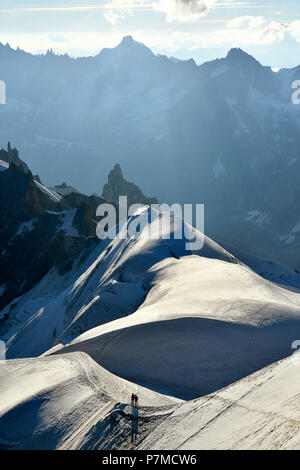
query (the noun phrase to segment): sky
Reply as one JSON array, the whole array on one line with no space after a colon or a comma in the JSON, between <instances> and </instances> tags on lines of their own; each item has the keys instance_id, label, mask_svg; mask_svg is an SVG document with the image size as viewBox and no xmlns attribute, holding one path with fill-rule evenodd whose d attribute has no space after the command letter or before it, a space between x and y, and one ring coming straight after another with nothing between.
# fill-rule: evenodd
<instances>
[{"instance_id":1,"label":"sky","mask_svg":"<svg viewBox=\"0 0 300 470\"><path fill-rule=\"evenodd\" d=\"M164 54L182 59L194 58L198 63L224 56L231 47L240 47L266 65L270 65L274 68L290 67L300 65L300 0L85 0L0 0L0 41L36 54L51 49L57 53L67 53L75 57L79 56L96 55L103 47L115 47L125 35L131 35L136 40L144 43L156 53Z\"/></svg>"}]
</instances>

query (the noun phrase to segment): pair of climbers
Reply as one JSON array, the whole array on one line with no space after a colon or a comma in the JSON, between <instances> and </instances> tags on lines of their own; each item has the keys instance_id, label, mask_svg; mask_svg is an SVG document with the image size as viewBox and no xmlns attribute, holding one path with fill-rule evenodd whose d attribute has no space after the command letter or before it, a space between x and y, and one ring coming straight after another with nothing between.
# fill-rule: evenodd
<instances>
[{"instance_id":1,"label":"pair of climbers","mask_svg":"<svg viewBox=\"0 0 300 470\"><path fill-rule=\"evenodd\" d=\"M134 406L138 406L138 396L136 394L132 393L131 398L131 404Z\"/></svg>"}]
</instances>

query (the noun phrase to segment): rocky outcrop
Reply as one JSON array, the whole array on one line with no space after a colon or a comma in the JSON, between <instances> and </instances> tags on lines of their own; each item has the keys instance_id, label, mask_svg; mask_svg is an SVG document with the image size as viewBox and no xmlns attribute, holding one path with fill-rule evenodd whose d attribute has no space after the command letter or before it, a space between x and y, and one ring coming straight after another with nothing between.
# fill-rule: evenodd
<instances>
[{"instance_id":1,"label":"rocky outcrop","mask_svg":"<svg viewBox=\"0 0 300 470\"><path fill-rule=\"evenodd\" d=\"M71 269L75 260L88 251L89 247L99 241L96 237L96 226L99 219L96 215L97 207L103 203L117 203L119 195L128 195L128 205L136 203L148 204L157 203L156 198L147 198L136 185L124 179L119 164L108 175L108 183L103 189L104 199L96 195L87 196L76 191L68 192L69 186L60 185L66 192L61 198L57 200L47 193L48 188L39 185L29 169L19 157L17 149L11 149L10 143L7 150L0 150L0 158L9 163L9 167L0 171L0 242L1 246L0 259L0 310L13 300L28 291L42 279L53 266L62 274Z\"/></svg>"},{"instance_id":2,"label":"rocky outcrop","mask_svg":"<svg viewBox=\"0 0 300 470\"><path fill-rule=\"evenodd\" d=\"M83 202L78 208L75 215L73 222L73 226L78 230L79 234L86 237L95 236L96 223L95 222L95 215L92 210L91 206Z\"/></svg>"},{"instance_id":3,"label":"rocky outcrop","mask_svg":"<svg viewBox=\"0 0 300 470\"><path fill-rule=\"evenodd\" d=\"M57 269L60 274L64 274L71 269L75 260L88 248L96 243L96 239L93 237L84 238L86 237L76 237L60 233L57 238L55 250L54 265Z\"/></svg>"},{"instance_id":4,"label":"rocky outcrop","mask_svg":"<svg viewBox=\"0 0 300 470\"><path fill-rule=\"evenodd\" d=\"M157 199L153 197L146 197L140 189L135 184L128 181L123 177L122 171L120 165L116 164L109 174L108 177L108 183L104 185L102 196L105 200L118 206L119 196L127 196L128 200L128 206L135 204L140 204L149 205L158 203Z\"/></svg>"},{"instance_id":5,"label":"rocky outcrop","mask_svg":"<svg viewBox=\"0 0 300 470\"><path fill-rule=\"evenodd\" d=\"M11 237L7 240L7 233L0 231L0 238L2 250L0 256L0 286L2 286L0 300L0 309L2 308L15 298L20 296L31 288L51 269L56 251L56 245L57 229L59 225L59 214L43 212L27 222L14 225L15 229Z\"/></svg>"},{"instance_id":6,"label":"rocky outcrop","mask_svg":"<svg viewBox=\"0 0 300 470\"><path fill-rule=\"evenodd\" d=\"M8 169L0 172L0 233L2 237L6 234L6 237L10 237L18 225L25 221L33 218L42 211L51 211L58 212L67 208L65 204L60 202L56 203L53 201L37 187L30 171L25 172L22 166L17 166L15 163L11 162Z\"/></svg>"},{"instance_id":7,"label":"rocky outcrop","mask_svg":"<svg viewBox=\"0 0 300 470\"><path fill-rule=\"evenodd\" d=\"M18 150L14 148L11 147L11 143L9 142L8 141L7 150L1 149L0 150L0 160L2 160L8 163L13 163L17 166L22 168L25 173L29 173L30 171L28 167L24 161L20 159Z\"/></svg>"},{"instance_id":8,"label":"rocky outcrop","mask_svg":"<svg viewBox=\"0 0 300 470\"><path fill-rule=\"evenodd\" d=\"M0 310L15 298L23 294L40 281L53 266L57 267L60 272L64 272L72 267L72 263L89 244L87 238L95 235L96 224L93 220L94 208L97 204L96 198L82 195L81 199L77 197L73 198L69 196L57 201L53 200L47 193L41 190L28 167L19 159L17 150L12 150L9 143L7 151L0 150L1 159L9 163L9 168L0 171L0 242L1 246L0 259Z\"/></svg>"},{"instance_id":9,"label":"rocky outcrop","mask_svg":"<svg viewBox=\"0 0 300 470\"><path fill-rule=\"evenodd\" d=\"M89 196L82 194L78 192L73 192L66 195L63 199L68 205L72 209L77 208L77 211L73 221L73 226L77 229L79 234L86 237L92 236L96 236L96 224L98 220L96 216L97 209L100 204L107 202L103 199L97 196L93 195Z\"/></svg>"},{"instance_id":10,"label":"rocky outcrop","mask_svg":"<svg viewBox=\"0 0 300 470\"><path fill-rule=\"evenodd\" d=\"M55 185L53 189L59 194L62 196L65 196L72 193L80 193L78 190L73 187L69 185L65 182L63 182L63 183L59 185Z\"/></svg>"}]
</instances>

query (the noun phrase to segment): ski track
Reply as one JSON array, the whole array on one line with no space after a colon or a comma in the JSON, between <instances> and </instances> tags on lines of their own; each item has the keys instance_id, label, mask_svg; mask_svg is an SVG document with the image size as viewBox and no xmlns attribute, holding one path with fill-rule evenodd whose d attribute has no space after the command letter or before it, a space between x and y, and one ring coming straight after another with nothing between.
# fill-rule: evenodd
<instances>
[{"instance_id":1,"label":"ski track","mask_svg":"<svg viewBox=\"0 0 300 470\"><path fill-rule=\"evenodd\" d=\"M113 401L109 401L85 422L76 432L61 445L58 448L58 450L73 450L77 448L76 444L76 438L80 442L85 434L95 425L101 420L105 418L114 407L117 402Z\"/></svg>"}]
</instances>

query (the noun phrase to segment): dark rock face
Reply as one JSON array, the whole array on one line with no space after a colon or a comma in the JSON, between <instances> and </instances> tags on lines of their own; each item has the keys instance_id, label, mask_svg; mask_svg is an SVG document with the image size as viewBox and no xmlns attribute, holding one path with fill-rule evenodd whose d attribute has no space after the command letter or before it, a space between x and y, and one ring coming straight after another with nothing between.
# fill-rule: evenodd
<instances>
[{"instance_id":1,"label":"dark rock face","mask_svg":"<svg viewBox=\"0 0 300 470\"><path fill-rule=\"evenodd\" d=\"M0 241L1 245L0 262L0 284L2 288L2 294L0 298L0 308L4 307L10 301L28 290L45 275L52 266L52 261L55 248L55 236L59 221L59 211L64 207L61 203L56 204L38 189L34 182L31 172L24 172L23 167L10 163L9 169L0 172Z\"/></svg>"},{"instance_id":2,"label":"dark rock face","mask_svg":"<svg viewBox=\"0 0 300 470\"><path fill-rule=\"evenodd\" d=\"M96 225L99 219L96 215L97 207L103 203L118 201L118 195L127 195L129 204L138 203L149 204L158 202L155 198L146 198L136 185L127 181L123 178L120 166L116 166L109 175L108 182L104 189L106 200L95 195L88 196L77 192L66 193L58 202L54 200L41 190L28 167L19 157L16 149L12 150L9 143L7 151L0 149L0 158L9 164L9 168L0 170L0 310L14 299L22 295L33 287L54 267L62 274L71 269L74 261L87 252L92 245L99 241L96 237ZM69 187L61 185L65 189Z\"/></svg>"},{"instance_id":3,"label":"dark rock face","mask_svg":"<svg viewBox=\"0 0 300 470\"><path fill-rule=\"evenodd\" d=\"M80 235L87 237L96 236L96 220L97 222L96 212L99 205L106 202L105 200L101 198L94 195L88 196L78 193L73 192L64 196L64 200L68 205L72 209L77 208L77 211L73 221L73 225L78 231Z\"/></svg>"},{"instance_id":4,"label":"dark rock face","mask_svg":"<svg viewBox=\"0 0 300 470\"><path fill-rule=\"evenodd\" d=\"M55 252L54 265L57 269L60 274L64 274L71 269L75 260L88 248L93 245L96 241L95 237L88 237L88 238L77 236L79 237L75 237L70 235L66 235L60 232L57 238L55 248Z\"/></svg>"},{"instance_id":5,"label":"dark rock face","mask_svg":"<svg viewBox=\"0 0 300 470\"><path fill-rule=\"evenodd\" d=\"M119 196L128 196L128 207L134 204L140 204L149 205L158 203L157 199L152 197L146 197L139 188L139 187L132 183L126 180L123 176L121 168L119 164L116 164L109 174L108 177L108 183L104 185L102 196L105 200L118 206Z\"/></svg>"},{"instance_id":6,"label":"dark rock face","mask_svg":"<svg viewBox=\"0 0 300 470\"><path fill-rule=\"evenodd\" d=\"M3 288L2 294L0 298L0 309L2 308L12 300L21 295L31 288L50 270L53 265L53 260L56 250L56 240L50 238L55 237L58 224L59 224L59 216L54 214L40 213L36 219L31 219L32 224L25 225L22 231L18 232L17 222L15 225L15 232L7 242L6 233L0 232L1 247L4 247L0 255L0 283ZM7 243L3 243L5 239Z\"/></svg>"},{"instance_id":7,"label":"dark rock face","mask_svg":"<svg viewBox=\"0 0 300 470\"><path fill-rule=\"evenodd\" d=\"M32 174L25 163L19 158L17 149L12 150L9 143L7 151L0 149L0 158L9 164L8 169L0 171L0 242L1 246L0 259L0 310L15 298L23 294L34 286L54 265L61 274L71 268L74 261L92 242L88 237L94 237L96 226L95 220L96 208L102 200L94 196L88 197L78 193L64 197L58 202L53 201L48 195L43 193L36 184ZM74 214L73 219L67 228L64 228L64 222ZM69 229L73 234L68 233Z\"/></svg>"},{"instance_id":8,"label":"dark rock face","mask_svg":"<svg viewBox=\"0 0 300 470\"><path fill-rule=\"evenodd\" d=\"M73 221L73 225L78 231L82 235L86 237L95 236L95 231L96 227L94 214L91 207L88 204L82 203L77 210Z\"/></svg>"},{"instance_id":9,"label":"dark rock face","mask_svg":"<svg viewBox=\"0 0 300 470\"><path fill-rule=\"evenodd\" d=\"M18 150L14 148L11 147L11 143L9 142L8 141L7 151L3 150L5 149L0 149L0 160L2 160L8 163L13 163L17 166L22 168L25 173L29 173L30 171L28 167L25 162L24 162L20 159Z\"/></svg>"},{"instance_id":10,"label":"dark rock face","mask_svg":"<svg viewBox=\"0 0 300 470\"><path fill-rule=\"evenodd\" d=\"M43 211L51 211L58 212L67 208L63 203L54 203L48 196L41 192L35 184L31 172L24 172L22 166L17 166L12 162L7 170L0 172L0 230L2 237L5 232L6 237L10 237L17 225L36 216L39 213Z\"/></svg>"}]
</instances>

